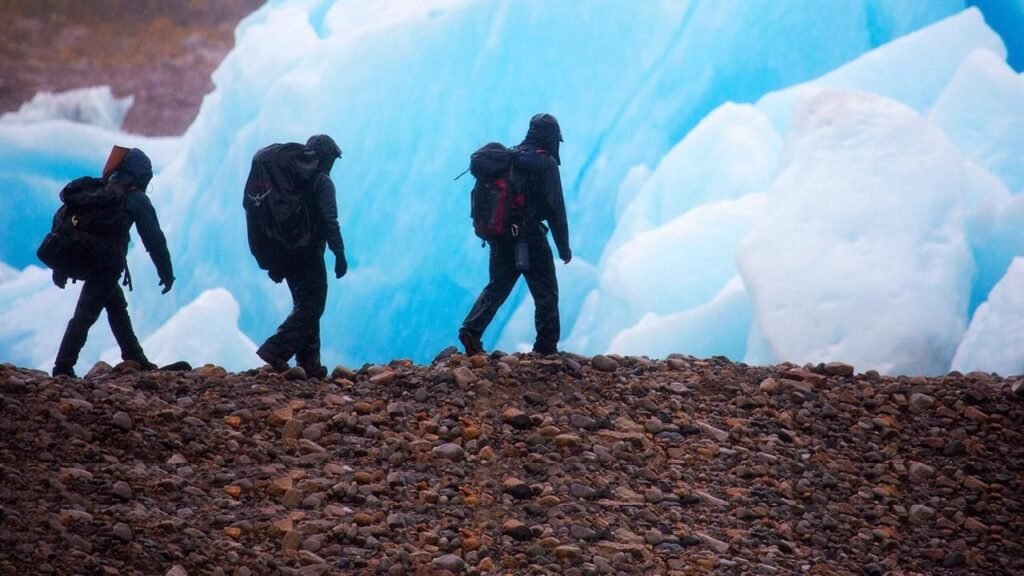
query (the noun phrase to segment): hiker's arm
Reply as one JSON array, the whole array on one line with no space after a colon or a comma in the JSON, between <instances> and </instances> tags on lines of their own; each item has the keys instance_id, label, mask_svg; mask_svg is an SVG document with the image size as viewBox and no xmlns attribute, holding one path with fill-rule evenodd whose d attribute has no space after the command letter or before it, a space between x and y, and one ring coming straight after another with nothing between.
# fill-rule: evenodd
<instances>
[{"instance_id":1,"label":"hiker's arm","mask_svg":"<svg viewBox=\"0 0 1024 576\"><path fill-rule=\"evenodd\" d=\"M567 218L559 170L552 159L550 164L544 175L544 186L547 196L547 202L549 206L548 218L547 218L560 259L566 262L571 261L572 254L570 250Z\"/></svg>"},{"instance_id":2,"label":"hiker's arm","mask_svg":"<svg viewBox=\"0 0 1024 576\"><path fill-rule=\"evenodd\" d=\"M338 221L338 216L335 186L329 177L325 176L319 179L317 187L317 208L322 220L324 239L331 250L336 255L344 255L344 245Z\"/></svg>"},{"instance_id":3,"label":"hiker's arm","mask_svg":"<svg viewBox=\"0 0 1024 576\"><path fill-rule=\"evenodd\" d=\"M139 235L156 268L161 281L173 281L174 277L171 260L165 237L160 227L156 212L148 197L144 193L138 192L129 193L125 206L133 218Z\"/></svg>"}]
</instances>

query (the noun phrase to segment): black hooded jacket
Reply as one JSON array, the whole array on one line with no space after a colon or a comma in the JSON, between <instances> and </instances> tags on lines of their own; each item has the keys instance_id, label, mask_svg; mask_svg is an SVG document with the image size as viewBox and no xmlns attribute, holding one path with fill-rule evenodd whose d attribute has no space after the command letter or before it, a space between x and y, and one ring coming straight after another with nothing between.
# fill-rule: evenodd
<instances>
[{"instance_id":1,"label":"black hooded jacket","mask_svg":"<svg viewBox=\"0 0 1024 576\"><path fill-rule=\"evenodd\" d=\"M323 134L310 137L307 141L306 145L313 149L318 158L318 173L313 185L313 192L310 197L310 209L313 216L314 235L319 240L325 242L332 252L336 255L344 254L344 245L338 221L338 215L335 186L329 175L334 163L342 154L341 150L332 138Z\"/></svg>"},{"instance_id":2,"label":"black hooded jacket","mask_svg":"<svg viewBox=\"0 0 1024 576\"><path fill-rule=\"evenodd\" d=\"M316 176L311 197L311 204L315 238L326 243L330 250L337 255L344 253L344 245L338 221L338 213L336 199L336 188L327 173L320 171Z\"/></svg>"},{"instance_id":3,"label":"black hooded jacket","mask_svg":"<svg viewBox=\"0 0 1024 576\"><path fill-rule=\"evenodd\" d=\"M551 231L560 258L565 259L571 256L568 232L568 226L559 168L555 159L543 149L525 141L516 148L521 152L517 166L526 183L528 201L534 221L546 221Z\"/></svg>"},{"instance_id":4,"label":"black hooded jacket","mask_svg":"<svg viewBox=\"0 0 1024 576\"><path fill-rule=\"evenodd\" d=\"M124 247L126 252L130 228L134 224L139 235L156 268L160 279L166 281L174 280L172 263L165 237L160 226L156 212L145 190L153 176L151 163L148 157L140 150L136 148L129 151L118 167L111 175L109 181L112 186L121 186L125 193L125 209L126 217L123 224Z\"/></svg>"},{"instance_id":5,"label":"black hooded jacket","mask_svg":"<svg viewBox=\"0 0 1024 576\"><path fill-rule=\"evenodd\" d=\"M554 117L548 114L537 114L531 120L529 130L521 144L516 147L520 154L518 166L527 173L527 190L534 218L539 222L547 221L560 258L567 259L571 257L567 218L559 168L559 144L562 140L560 129Z\"/></svg>"}]
</instances>

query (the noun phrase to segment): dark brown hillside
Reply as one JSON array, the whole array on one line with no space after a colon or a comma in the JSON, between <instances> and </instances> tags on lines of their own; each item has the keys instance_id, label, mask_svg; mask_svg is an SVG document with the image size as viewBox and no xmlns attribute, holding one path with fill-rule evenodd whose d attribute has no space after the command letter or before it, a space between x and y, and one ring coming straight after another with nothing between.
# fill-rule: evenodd
<instances>
[{"instance_id":1,"label":"dark brown hillside","mask_svg":"<svg viewBox=\"0 0 1024 576\"><path fill-rule=\"evenodd\" d=\"M176 135L182 133L194 119L204 95L212 89L210 75L234 44L233 30L240 19L263 4L263 0L0 0L0 14L4 30L0 38L0 113L14 110L41 90L57 92L82 87L109 84L118 98L133 93L136 100L125 121L125 130L146 135Z\"/></svg>"}]
</instances>

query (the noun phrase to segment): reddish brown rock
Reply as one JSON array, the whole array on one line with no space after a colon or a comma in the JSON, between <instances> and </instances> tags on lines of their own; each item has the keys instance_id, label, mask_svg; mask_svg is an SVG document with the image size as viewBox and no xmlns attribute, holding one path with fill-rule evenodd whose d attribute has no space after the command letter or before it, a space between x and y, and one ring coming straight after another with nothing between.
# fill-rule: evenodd
<instances>
[{"instance_id":1,"label":"reddish brown rock","mask_svg":"<svg viewBox=\"0 0 1024 576\"><path fill-rule=\"evenodd\" d=\"M1024 551L1013 535L1023 532L1024 487L1016 464L1024 460L1024 403L1007 393L1010 383L998 379L823 375L824 368L750 367L718 359L607 357L619 365L612 373L593 370L585 357L540 358L527 354L474 363L454 354L427 368L403 362L360 368L344 384L316 379L293 385L268 372L223 375L213 384L193 373L109 372L90 380L53 380L44 374L0 364L0 381L22 381L17 393L0 393L0 482L0 514L0 573L165 573L175 562L189 573L363 573L495 572L510 573L846 573L1024 573ZM463 366L480 380L461 388L450 371ZM396 374L388 384L370 379L389 372Z\"/></svg>"}]
</instances>

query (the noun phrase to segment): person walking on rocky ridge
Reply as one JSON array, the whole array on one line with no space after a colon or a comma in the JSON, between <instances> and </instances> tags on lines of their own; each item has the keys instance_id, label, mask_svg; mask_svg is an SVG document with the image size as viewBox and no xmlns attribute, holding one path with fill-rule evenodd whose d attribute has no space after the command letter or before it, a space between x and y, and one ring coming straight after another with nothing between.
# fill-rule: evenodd
<instances>
[{"instance_id":1,"label":"person walking on rocky ridge","mask_svg":"<svg viewBox=\"0 0 1024 576\"><path fill-rule=\"evenodd\" d=\"M309 138L304 146L293 143L271 145L257 152L246 188L244 204L247 214L250 247L260 265L275 282L286 281L293 300L293 309L274 334L259 347L257 355L279 373L288 369L288 360L294 356L309 378L324 378L328 370L321 362L320 320L325 309L327 294L327 280L324 256L327 247L335 254L335 277L341 279L347 272L348 265L338 219L335 185L329 175L336 160L343 155L335 140L326 135L316 135Z\"/></svg>"},{"instance_id":2,"label":"person walking on rocky ridge","mask_svg":"<svg viewBox=\"0 0 1024 576\"><path fill-rule=\"evenodd\" d=\"M60 219L67 219L63 229L78 228L72 233L77 243L88 242L95 249L88 259L77 256L76 271L72 272L59 266L54 267L53 282L63 290L70 276L84 281L75 311L67 326L56 357L52 375L75 377L74 367L86 342L88 333L102 311L106 310L109 324L124 360L137 362L142 369L150 370L158 368L146 356L133 329L124 293L118 282L124 272L126 284L131 290L131 282L126 263L130 229L134 225L157 270L164 295L170 291L175 279L169 251L154 208L145 191L153 175L151 161L142 150L115 147L102 179L84 178L72 182L61 192L65 205L55 218L55 233ZM88 265L88 272L81 273L80 265ZM92 232L83 231L91 225L96 229Z\"/></svg>"},{"instance_id":3,"label":"person walking on rocky ridge","mask_svg":"<svg viewBox=\"0 0 1024 576\"><path fill-rule=\"evenodd\" d=\"M525 139L510 151L492 143L478 151L471 160L470 170L477 179L474 195L474 224L478 235L489 243L489 280L459 329L459 339L469 356L483 353L481 337L500 307L506 300L521 275L525 276L527 284L535 303L535 324L537 333L533 351L544 355L556 353L560 334L557 280L553 256L546 235L549 226L561 261L568 265L572 257L569 241L568 227L559 169L560 162L559 147L563 140L559 124L553 115L543 113L532 116ZM498 170L497 177L492 179L474 165L475 160L486 156L489 151L494 151L497 158L507 157L509 165ZM481 196L476 193L490 189L499 203L511 199L508 206L478 214ZM503 214L512 215L507 222L495 227L494 216ZM487 231L488 226L494 227L494 235ZM492 220L481 224L480 218Z\"/></svg>"}]
</instances>

